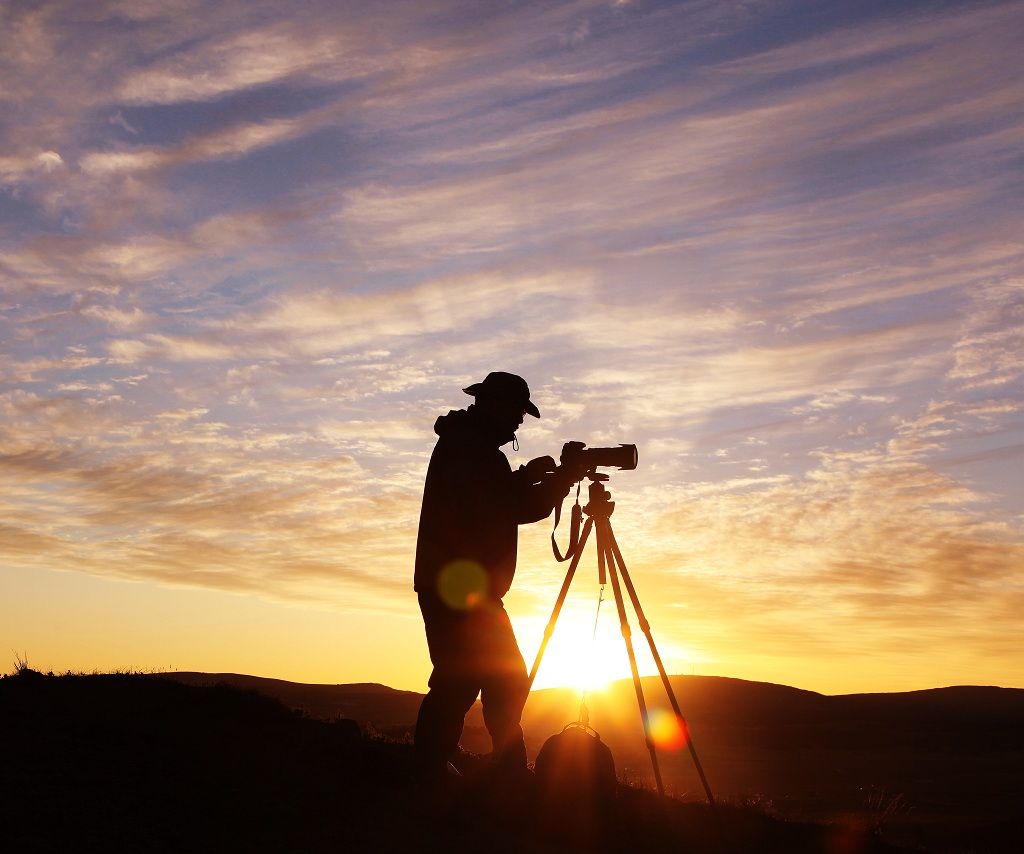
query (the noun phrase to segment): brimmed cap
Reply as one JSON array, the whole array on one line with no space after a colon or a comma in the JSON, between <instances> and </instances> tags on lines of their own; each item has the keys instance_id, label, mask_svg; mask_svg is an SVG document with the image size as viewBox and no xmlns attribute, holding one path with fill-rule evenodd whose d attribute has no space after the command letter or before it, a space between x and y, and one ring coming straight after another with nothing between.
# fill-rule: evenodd
<instances>
[{"instance_id":1,"label":"brimmed cap","mask_svg":"<svg viewBox=\"0 0 1024 854\"><path fill-rule=\"evenodd\" d=\"M465 393L475 396L485 395L490 397L502 399L521 406L522 410L537 418L541 417L539 411L535 404L530 400L530 390L525 380L517 375L500 371L489 373L482 382L476 383L463 389Z\"/></svg>"}]
</instances>

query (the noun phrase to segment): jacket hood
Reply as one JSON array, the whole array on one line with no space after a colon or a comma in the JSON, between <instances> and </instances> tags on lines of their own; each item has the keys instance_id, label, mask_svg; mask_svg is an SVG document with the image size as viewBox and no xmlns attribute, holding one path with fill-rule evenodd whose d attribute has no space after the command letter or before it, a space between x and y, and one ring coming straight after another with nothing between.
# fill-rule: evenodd
<instances>
[{"instance_id":1,"label":"jacket hood","mask_svg":"<svg viewBox=\"0 0 1024 854\"><path fill-rule=\"evenodd\" d=\"M464 410L452 410L436 419L433 431L441 438L466 438L481 441L496 448L509 442L514 438L514 433L506 434L478 410L474 404Z\"/></svg>"}]
</instances>

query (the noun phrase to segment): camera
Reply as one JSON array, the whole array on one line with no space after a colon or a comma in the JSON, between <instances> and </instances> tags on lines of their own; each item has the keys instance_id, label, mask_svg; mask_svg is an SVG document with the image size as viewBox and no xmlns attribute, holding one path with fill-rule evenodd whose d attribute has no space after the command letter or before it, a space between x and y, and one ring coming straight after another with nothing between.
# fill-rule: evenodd
<instances>
[{"instance_id":1,"label":"camera","mask_svg":"<svg viewBox=\"0 0 1024 854\"><path fill-rule=\"evenodd\" d=\"M571 441L564 444L560 457L561 466L572 478L574 483L600 467L616 467L620 470L633 470L637 467L638 457L636 444L621 444L617 447L589 448L582 442Z\"/></svg>"}]
</instances>

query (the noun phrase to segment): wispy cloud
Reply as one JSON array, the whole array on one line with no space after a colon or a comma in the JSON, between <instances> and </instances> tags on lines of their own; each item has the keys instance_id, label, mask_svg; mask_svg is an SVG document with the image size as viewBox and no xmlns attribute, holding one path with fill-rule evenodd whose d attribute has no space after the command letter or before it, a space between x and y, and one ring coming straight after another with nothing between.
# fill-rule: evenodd
<instances>
[{"instance_id":1,"label":"wispy cloud","mask_svg":"<svg viewBox=\"0 0 1024 854\"><path fill-rule=\"evenodd\" d=\"M527 375L545 417L522 430L522 456L556 452L564 440L641 445L641 469L617 479L623 528L659 590L655 621L700 613L695 631L707 660L826 661L854 634L916 663L954 642L995 680L1019 685L1020 596L1011 575L1021 560L1024 496L1008 471L1020 461L1024 330L1019 159L1022 21L1019 2L836 6L799 16L797 4L572 2L549 5L486 4L469 11L444 0L387 4L313 3L298 9L260 2L54 2L8 9L0 37L0 511L0 557L9 566L45 568L416 617L408 588L420 488L435 416L469 401L459 389L497 367ZM543 532L524 531L521 608L533 607L552 593Z\"/></svg>"}]
</instances>

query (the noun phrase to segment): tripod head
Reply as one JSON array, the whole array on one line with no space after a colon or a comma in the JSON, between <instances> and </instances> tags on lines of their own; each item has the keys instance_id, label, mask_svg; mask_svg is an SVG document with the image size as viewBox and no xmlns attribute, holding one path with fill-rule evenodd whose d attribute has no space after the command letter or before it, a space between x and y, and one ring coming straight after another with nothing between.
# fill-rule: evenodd
<instances>
[{"instance_id":1,"label":"tripod head","mask_svg":"<svg viewBox=\"0 0 1024 854\"><path fill-rule=\"evenodd\" d=\"M603 484L609 480L609 475L597 472L596 465L573 477L573 481L577 486L577 496L571 512L569 547L563 557L555 540L555 531L558 526L561 513L561 503L555 506L555 525L551 535L552 550L556 560L560 562L568 560L579 551L583 512L589 517L588 525L593 518L609 520L615 505L610 499L610 494ZM584 478L589 479L589 502L585 507L581 507L579 501L579 486ZM635 460L635 448L633 452Z\"/></svg>"},{"instance_id":2,"label":"tripod head","mask_svg":"<svg viewBox=\"0 0 1024 854\"><path fill-rule=\"evenodd\" d=\"M603 485L610 477L606 474L591 473L587 476L591 479L588 491L589 495L589 502L582 510L589 516L603 518L610 518L615 506L607 489Z\"/></svg>"}]
</instances>

